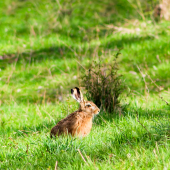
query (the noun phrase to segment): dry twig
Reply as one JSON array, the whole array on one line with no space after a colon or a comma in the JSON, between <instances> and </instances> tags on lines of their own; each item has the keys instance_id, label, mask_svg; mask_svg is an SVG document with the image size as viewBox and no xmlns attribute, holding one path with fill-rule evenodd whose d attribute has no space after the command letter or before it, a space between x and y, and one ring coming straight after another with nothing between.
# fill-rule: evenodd
<instances>
[{"instance_id":1,"label":"dry twig","mask_svg":"<svg viewBox=\"0 0 170 170\"><path fill-rule=\"evenodd\" d=\"M162 101L164 101L169 107L170 105L163 97L159 96L160 99L161 97Z\"/></svg>"},{"instance_id":2,"label":"dry twig","mask_svg":"<svg viewBox=\"0 0 170 170\"><path fill-rule=\"evenodd\" d=\"M87 165L88 165L87 161L86 161L81 152L79 148L78 151L80 155L86 164Z\"/></svg>"},{"instance_id":3,"label":"dry twig","mask_svg":"<svg viewBox=\"0 0 170 170\"><path fill-rule=\"evenodd\" d=\"M136 110L137 116L137 120L144 129L148 132L150 138L151 140L151 134L147 129L140 121L138 117L138 114Z\"/></svg>"},{"instance_id":4,"label":"dry twig","mask_svg":"<svg viewBox=\"0 0 170 170\"><path fill-rule=\"evenodd\" d=\"M143 74L143 73L139 67L137 64L137 67L142 77L145 84L145 94L147 94L147 90L149 94L149 88L148 90L147 84L145 78L145 74Z\"/></svg>"},{"instance_id":5,"label":"dry twig","mask_svg":"<svg viewBox=\"0 0 170 170\"><path fill-rule=\"evenodd\" d=\"M56 161L55 168L55 170L57 170L58 161Z\"/></svg>"}]
</instances>

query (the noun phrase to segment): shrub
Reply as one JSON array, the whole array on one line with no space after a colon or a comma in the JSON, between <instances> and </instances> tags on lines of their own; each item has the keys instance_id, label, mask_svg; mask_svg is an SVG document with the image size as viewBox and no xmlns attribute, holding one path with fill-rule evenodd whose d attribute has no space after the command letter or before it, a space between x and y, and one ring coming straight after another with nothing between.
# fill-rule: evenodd
<instances>
[{"instance_id":1,"label":"shrub","mask_svg":"<svg viewBox=\"0 0 170 170\"><path fill-rule=\"evenodd\" d=\"M117 60L120 53L121 52L117 52L117 53L112 61L105 61L106 58L101 58L97 61L93 61L88 70L83 77L83 85L87 91L86 95L88 100L92 100L96 105L105 111L107 111L110 113L114 112L116 108L118 108L120 103L119 98L119 97L125 87L122 85L121 76L123 76L118 74L118 65Z\"/></svg>"}]
</instances>

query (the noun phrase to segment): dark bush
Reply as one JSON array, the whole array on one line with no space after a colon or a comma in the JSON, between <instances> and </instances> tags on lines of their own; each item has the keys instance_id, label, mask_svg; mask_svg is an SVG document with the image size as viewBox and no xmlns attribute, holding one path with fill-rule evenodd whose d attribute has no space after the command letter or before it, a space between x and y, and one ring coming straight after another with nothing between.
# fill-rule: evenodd
<instances>
[{"instance_id":1,"label":"dark bush","mask_svg":"<svg viewBox=\"0 0 170 170\"><path fill-rule=\"evenodd\" d=\"M118 65L117 60L120 53L118 52L115 56L113 60L114 61L109 61L105 62L105 58L100 58L99 61L93 61L88 70L83 77L83 85L87 91L86 95L88 100L92 100L96 105L105 111L107 111L110 113L114 112L116 108L120 108L119 103L120 105L119 97L122 92L124 88L124 85L122 84L121 77L123 75L118 74Z\"/></svg>"}]
</instances>

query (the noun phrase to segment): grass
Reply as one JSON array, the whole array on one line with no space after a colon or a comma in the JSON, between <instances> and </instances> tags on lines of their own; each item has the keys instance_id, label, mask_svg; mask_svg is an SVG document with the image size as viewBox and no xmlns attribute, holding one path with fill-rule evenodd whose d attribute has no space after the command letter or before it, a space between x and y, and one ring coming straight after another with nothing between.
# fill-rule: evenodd
<instances>
[{"instance_id":1,"label":"grass","mask_svg":"<svg viewBox=\"0 0 170 170\"><path fill-rule=\"evenodd\" d=\"M58 169L169 169L170 165L169 161L170 155L170 127L169 123L170 119L170 93L169 89L170 85L170 77L169 73L170 63L170 35L169 22L163 21L156 23L148 17L144 20L131 2L123 0L116 2L107 1L104 3L96 1L57 1L47 0L34 2L33 0L23 1L16 0L14 1L9 0L0 2L0 32L1 36L0 45L0 137L0 169L54 169L57 160L58 162ZM81 82L78 77L84 72L84 68L88 69L89 64L100 57L105 57L107 62L112 60L117 51L122 48L119 60L120 74L123 74L122 80L127 87L121 97L121 104L129 103L127 110L120 114L109 114L102 111L94 120L92 131L87 137L83 138L60 137L55 140L49 138L49 133L52 127L60 120L70 113L76 110L78 106L70 96L70 88L77 86L82 86Z\"/></svg>"}]
</instances>

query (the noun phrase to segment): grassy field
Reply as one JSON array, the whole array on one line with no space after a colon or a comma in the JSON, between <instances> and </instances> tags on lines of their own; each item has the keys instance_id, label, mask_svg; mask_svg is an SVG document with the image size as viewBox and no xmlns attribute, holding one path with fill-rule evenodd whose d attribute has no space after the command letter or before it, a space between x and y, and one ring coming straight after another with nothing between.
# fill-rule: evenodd
<instances>
[{"instance_id":1,"label":"grassy field","mask_svg":"<svg viewBox=\"0 0 170 170\"><path fill-rule=\"evenodd\" d=\"M155 22L152 17L146 16L139 3L135 4L130 1L122 0L118 2L106 0L105 3L96 0L79 1L27 0L9 0L0 2L0 124L0 169L53 169L58 161L58 169L161 169L166 170L170 169L170 84L170 23L166 21ZM70 88L77 86L83 86L79 78L88 67L91 62L100 58L106 58L106 62L112 60L119 49L121 49L121 54L118 59L120 68L119 73L123 75L122 80L127 87L121 96L121 104L128 104L126 111L119 114L108 114L103 111L95 117L91 133L85 138L60 137L55 140L49 137L50 130L56 123L67 115L79 107L70 96Z\"/></svg>"}]
</instances>

